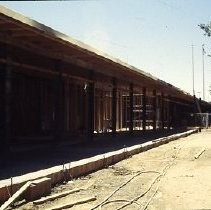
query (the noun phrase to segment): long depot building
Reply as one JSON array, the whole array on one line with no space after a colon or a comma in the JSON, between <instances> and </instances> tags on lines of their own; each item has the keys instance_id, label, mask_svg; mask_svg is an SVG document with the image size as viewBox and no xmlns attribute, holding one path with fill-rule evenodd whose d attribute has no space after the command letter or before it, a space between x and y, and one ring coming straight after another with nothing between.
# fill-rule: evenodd
<instances>
[{"instance_id":1,"label":"long depot building","mask_svg":"<svg viewBox=\"0 0 211 210\"><path fill-rule=\"evenodd\" d=\"M142 132L149 130L167 129L193 125L190 113L196 112L195 98L177 88L117 59L111 57L42 24L21 15L4 7L0 6L0 129L0 138L1 148L8 148L12 145L23 144L34 144L48 142L58 143L66 141L73 144L76 139L91 140L94 135L107 134L115 134L121 132L127 132L132 134L135 130ZM205 112L210 110L210 104L204 101L200 101L201 109Z\"/></svg>"}]
</instances>

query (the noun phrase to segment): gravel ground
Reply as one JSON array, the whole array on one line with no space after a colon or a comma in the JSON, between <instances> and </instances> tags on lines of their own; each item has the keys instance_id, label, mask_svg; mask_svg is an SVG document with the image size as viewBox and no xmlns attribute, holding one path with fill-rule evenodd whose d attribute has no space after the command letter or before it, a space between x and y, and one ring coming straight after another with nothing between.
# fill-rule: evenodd
<instances>
[{"instance_id":1,"label":"gravel ground","mask_svg":"<svg viewBox=\"0 0 211 210\"><path fill-rule=\"evenodd\" d=\"M84 204L76 205L68 209L75 210L87 210L96 209L109 210L126 209L130 210L145 209L211 209L211 184L210 180L211 168L211 131L207 130L169 143L142 153L133 156L114 165L86 176L71 181L66 184L55 187L52 191L52 195L59 192L63 192L67 190L78 188L83 188L80 191L66 196L62 198L40 205L35 205L31 202L27 203L21 202L17 203L13 209L50 209L58 205L69 203L75 201L92 196L96 196L96 200Z\"/></svg>"}]
</instances>

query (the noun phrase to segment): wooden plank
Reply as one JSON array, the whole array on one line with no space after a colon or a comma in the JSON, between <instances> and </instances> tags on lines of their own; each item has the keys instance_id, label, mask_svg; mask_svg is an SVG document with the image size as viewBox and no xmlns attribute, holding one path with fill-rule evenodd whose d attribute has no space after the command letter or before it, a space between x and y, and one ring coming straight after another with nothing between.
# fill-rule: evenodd
<instances>
[{"instance_id":1,"label":"wooden plank","mask_svg":"<svg viewBox=\"0 0 211 210\"><path fill-rule=\"evenodd\" d=\"M52 201L59 198L64 197L70 194L72 194L76 192L78 192L83 189L79 188L75 188L77 189L70 190L60 193L55 194L50 196L45 197L35 201L33 201L33 204L38 205L42 204L49 201Z\"/></svg>"},{"instance_id":2,"label":"wooden plank","mask_svg":"<svg viewBox=\"0 0 211 210\"><path fill-rule=\"evenodd\" d=\"M4 210L12 204L19 198L21 194L27 190L32 183L30 182L28 182L22 186L14 195L13 193L13 196L8 199L0 208L0 210Z\"/></svg>"},{"instance_id":3,"label":"wooden plank","mask_svg":"<svg viewBox=\"0 0 211 210\"><path fill-rule=\"evenodd\" d=\"M205 153L205 148L203 148L193 157L196 159L197 159L201 156L204 151Z\"/></svg>"},{"instance_id":4,"label":"wooden plank","mask_svg":"<svg viewBox=\"0 0 211 210\"><path fill-rule=\"evenodd\" d=\"M74 206L75 205L77 205L85 203L96 200L96 197L94 196L90 197L89 197L81 199L77 201L72 202L57 206L47 209L50 210L59 210L67 208L70 208Z\"/></svg>"}]
</instances>

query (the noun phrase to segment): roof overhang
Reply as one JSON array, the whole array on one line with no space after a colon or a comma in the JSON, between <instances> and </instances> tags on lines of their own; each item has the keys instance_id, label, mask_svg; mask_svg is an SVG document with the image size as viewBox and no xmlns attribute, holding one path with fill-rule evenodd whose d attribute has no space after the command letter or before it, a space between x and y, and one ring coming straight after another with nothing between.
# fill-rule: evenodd
<instances>
[{"instance_id":1,"label":"roof overhang","mask_svg":"<svg viewBox=\"0 0 211 210\"><path fill-rule=\"evenodd\" d=\"M150 74L145 72L118 59L110 56L68 36L42 24L0 5L0 40L4 40L6 42L13 42L22 46L28 47L46 55L46 51L49 56L62 60L68 61L85 67L94 71L103 73L113 75L117 78L124 78L125 80L132 81L136 84L142 83L150 87L169 95L189 101L193 101L193 96L168 83L158 79Z\"/></svg>"}]
</instances>

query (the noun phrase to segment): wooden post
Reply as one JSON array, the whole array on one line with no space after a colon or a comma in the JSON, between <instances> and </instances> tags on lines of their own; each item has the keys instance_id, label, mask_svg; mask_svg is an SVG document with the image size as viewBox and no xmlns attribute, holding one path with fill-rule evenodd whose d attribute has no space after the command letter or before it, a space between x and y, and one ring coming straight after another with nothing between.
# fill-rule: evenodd
<instances>
[{"instance_id":1,"label":"wooden post","mask_svg":"<svg viewBox=\"0 0 211 210\"><path fill-rule=\"evenodd\" d=\"M0 80L1 84L0 86L2 89L0 90L1 92L0 96L2 96L1 100L1 109L2 113L0 113L0 116L3 115L0 118L0 139L1 143L0 150L1 155L6 154L9 148L10 141L11 135L11 106L12 100L11 102L12 86L12 68L11 59L9 53L9 47L7 46L5 50L6 54L7 63L1 65L0 74Z\"/></svg>"},{"instance_id":2,"label":"wooden post","mask_svg":"<svg viewBox=\"0 0 211 210\"><path fill-rule=\"evenodd\" d=\"M200 108L202 113L203 113L203 109L201 99L200 97L198 101L199 103L199 108ZM199 112L199 111L198 110L198 112Z\"/></svg>"},{"instance_id":3,"label":"wooden post","mask_svg":"<svg viewBox=\"0 0 211 210\"><path fill-rule=\"evenodd\" d=\"M156 130L156 96L157 98L156 94L156 90L153 90L153 105L152 103L153 107L153 130Z\"/></svg>"},{"instance_id":4,"label":"wooden post","mask_svg":"<svg viewBox=\"0 0 211 210\"><path fill-rule=\"evenodd\" d=\"M170 130L171 120L171 97L172 96L168 95L168 99L167 112L167 129Z\"/></svg>"},{"instance_id":5,"label":"wooden post","mask_svg":"<svg viewBox=\"0 0 211 210\"><path fill-rule=\"evenodd\" d=\"M7 61L5 76L5 105L6 123L6 138L9 143L11 131L11 101L12 85L12 68L10 62L10 58L8 58Z\"/></svg>"},{"instance_id":6,"label":"wooden post","mask_svg":"<svg viewBox=\"0 0 211 210\"><path fill-rule=\"evenodd\" d=\"M119 94L119 119L118 117L119 123L119 129L122 130L123 124L123 113L122 98L122 91L120 91Z\"/></svg>"},{"instance_id":7,"label":"wooden post","mask_svg":"<svg viewBox=\"0 0 211 210\"><path fill-rule=\"evenodd\" d=\"M116 124L117 108L117 83L115 79L113 80L113 84L112 99L112 133L115 137L116 131Z\"/></svg>"},{"instance_id":8,"label":"wooden post","mask_svg":"<svg viewBox=\"0 0 211 210\"><path fill-rule=\"evenodd\" d=\"M170 118L171 118L170 121L170 126L174 128L175 126L175 106L176 106L175 102L175 98L171 97L171 105Z\"/></svg>"},{"instance_id":9,"label":"wooden post","mask_svg":"<svg viewBox=\"0 0 211 210\"><path fill-rule=\"evenodd\" d=\"M6 65L2 64L0 64L0 145L1 143L0 150L0 155L4 150L4 146L6 142L5 135L6 135L5 130L6 121L5 102L5 79Z\"/></svg>"},{"instance_id":10,"label":"wooden post","mask_svg":"<svg viewBox=\"0 0 211 210\"><path fill-rule=\"evenodd\" d=\"M130 93L130 104L129 102L130 106L129 104L130 108L129 106L130 114L130 118L129 127L129 131L132 135L133 131L133 117L134 119L133 110L133 85L131 82L130 87L130 91L129 89Z\"/></svg>"},{"instance_id":11,"label":"wooden post","mask_svg":"<svg viewBox=\"0 0 211 210\"><path fill-rule=\"evenodd\" d=\"M56 78L54 84L55 92L54 90L55 98L55 142L60 143L58 142L62 141L62 134L64 130L64 93L64 86L62 76L61 64L60 61L56 61L55 67L56 65L56 71L60 73L59 74Z\"/></svg>"},{"instance_id":12,"label":"wooden post","mask_svg":"<svg viewBox=\"0 0 211 210\"><path fill-rule=\"evenodd\" d=\"M197 96L193 95L193 106L194 120L194 125L192 126L196 126L196 115L197 111L196 104L196 97Z\"/></svg>"},{"instance_id":13,"label":"wooden post","mask_svg":"<svg viewBox=\"0 0 211 210\"><path fill-rule=\"evenodd\" d=\"M88 86L88 114L88 139L89 141L93 140L94 128L94 100L95 96L94 92L95 86L94 88L94 83L90 82Z\"/></svg>"},{"instance_id":14,"label":"wooden post","mask_svg":"<svg viewBox=\"0 0 211 210\"><path fill-rule=\"evenodd\" d=\"M162 92L161 94L161 129L164 129L164 125L165 127L164 122L164 96Z\"/></svg>"},{"instance_id":15,"label":"wooden post","mask_svg":"<svg viewBox=\"0 0 211 210\"><path fill-rule=\"evenodd\" d=\"M142 117L143 115L142 124L142 128L144 132L146 129L146 87L143 87L142 92L143 96L142 94L142 115L143 113Z\"/></svg>"}]
</instances>

